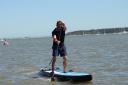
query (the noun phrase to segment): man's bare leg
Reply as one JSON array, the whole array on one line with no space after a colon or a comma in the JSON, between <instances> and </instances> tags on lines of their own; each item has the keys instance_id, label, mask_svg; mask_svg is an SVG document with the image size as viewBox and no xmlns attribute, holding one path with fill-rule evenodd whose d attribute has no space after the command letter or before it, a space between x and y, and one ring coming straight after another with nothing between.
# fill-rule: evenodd
<instances>
[{"instance_id":1,"label":"man's bare leg","mask_svg":"<svg viewBox=\"0 0 128 85\"><path fill-rule=\"evenodd\" d=\"M52 61L52 76L54 74L55 66L56 58L57 57L53 56Z\"/></svg>"},{"instance_id":2,"label":"man's bare leg","mask_svg":"<svg viewBox=\"0 0 128 85\"><path fill-rule=\"evenodd\" d=\"M67 64L67 56L64 56L63 59L63 68L64 72L66 72Z\"/></svg>"}]
</instances>

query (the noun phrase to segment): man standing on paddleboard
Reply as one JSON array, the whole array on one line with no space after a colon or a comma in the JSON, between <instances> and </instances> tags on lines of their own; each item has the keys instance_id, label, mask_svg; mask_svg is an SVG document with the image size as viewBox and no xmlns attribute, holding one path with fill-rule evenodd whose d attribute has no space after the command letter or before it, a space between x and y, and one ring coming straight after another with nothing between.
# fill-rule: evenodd
<instances>
[{"instance_id":1,"label":"man standing on paddleboard","mask_svg":"<svg viewBox=\"0 0 128 85\"><path fill-rule=\"evenodd\" d=\"M62 21L57 21L56 26L56 27L52 32L53 43L52 50L52 57L53 55L52 60L52 76L54 73L55 67L56 57L59 56L63 58L63 72L66 72L67 62L67 55L66 48L64 43L65 37L66 26L65 25Z\"/></svg>"}]
</instances>

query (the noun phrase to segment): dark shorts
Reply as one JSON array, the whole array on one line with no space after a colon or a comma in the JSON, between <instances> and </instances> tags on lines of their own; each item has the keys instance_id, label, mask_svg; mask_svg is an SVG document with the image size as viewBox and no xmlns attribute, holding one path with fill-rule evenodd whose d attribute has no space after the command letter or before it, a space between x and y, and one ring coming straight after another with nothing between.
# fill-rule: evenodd
<instances>
[{"instance_id":1,"label":"dark shorts","mask_svg":"<svg viewBox=\"0 0 128 85\"><path fill-rule=\"evenodd\" d=\"M52 56L56 57L57 56L62 56L60 57L67 56L67 53L65 45L61 46L58 46L54 48L54 46L52 49L53 53L52 51Z\"/></svg>"}]
</instances>

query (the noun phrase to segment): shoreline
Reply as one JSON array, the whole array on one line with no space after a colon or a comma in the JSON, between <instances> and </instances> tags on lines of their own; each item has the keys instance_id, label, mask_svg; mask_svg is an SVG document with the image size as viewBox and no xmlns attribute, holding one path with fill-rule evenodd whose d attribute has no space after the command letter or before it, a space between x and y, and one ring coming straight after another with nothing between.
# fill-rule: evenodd
<instances>
[{"instance_id":1,"label":"shoreline","mask_svg":"<svg viewBox=\"0 0 128 85\"><path fill-rule=\"evenodd\" d=\"M69 32L65 35L90 35L94 34L98 35L103 34L124 34L128 33L128 27L123 27L121 28L109 28L97 29L85 30L81 30L70 32Z\"/></svg>"}]
</instances>

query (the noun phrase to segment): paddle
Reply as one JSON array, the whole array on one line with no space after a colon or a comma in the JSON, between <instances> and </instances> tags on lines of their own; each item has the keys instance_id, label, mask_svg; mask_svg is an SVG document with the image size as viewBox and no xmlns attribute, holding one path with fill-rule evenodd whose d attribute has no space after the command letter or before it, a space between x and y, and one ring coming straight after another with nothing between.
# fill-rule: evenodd
<instances>
[{"instance_id":1,"label":"paddle","mask_svg":"<svg viewBox=\"0 0 128 85\"><path fill-rule=\"evenodd\" d=\"M61 35L62 31L59 32L59 39L57 40L57 36L56 35L54 37L57 40L57 43L58 45L57 45L57 49L56 50L57 50L57 54L58 54L59 44L60 44L60 41L58 42L58 40L60 40ZM51 81L55 81L55 79L54 79L54 72L52 73ZM53 57L50 63L50 65L51 63L55 62L53 59ZM55 69L55 66L54 66L54 69ZM56 57L56 56L55 56ZM55 65L55 64L54 65ZM52 68L53 68L53 67Z\"/></svg>"},{"instance_id":2,"label":"paddle","mask_svg":"<svg viewBox=\"0 0 128 85\"><path fill-rule=\"evenodd\" d=\"M51 77L51 81L55 81L54 76L54 72L53 72ZM52 58L49 64L49 65L54 62L54 63L56 62L52 59L54 58ZM59 48L59 43L57 46L57 53ZM55 65L54 68L55 70ZM52 66L52 68L53 68L53 67Z\"/></svg>"}]
</instances>

